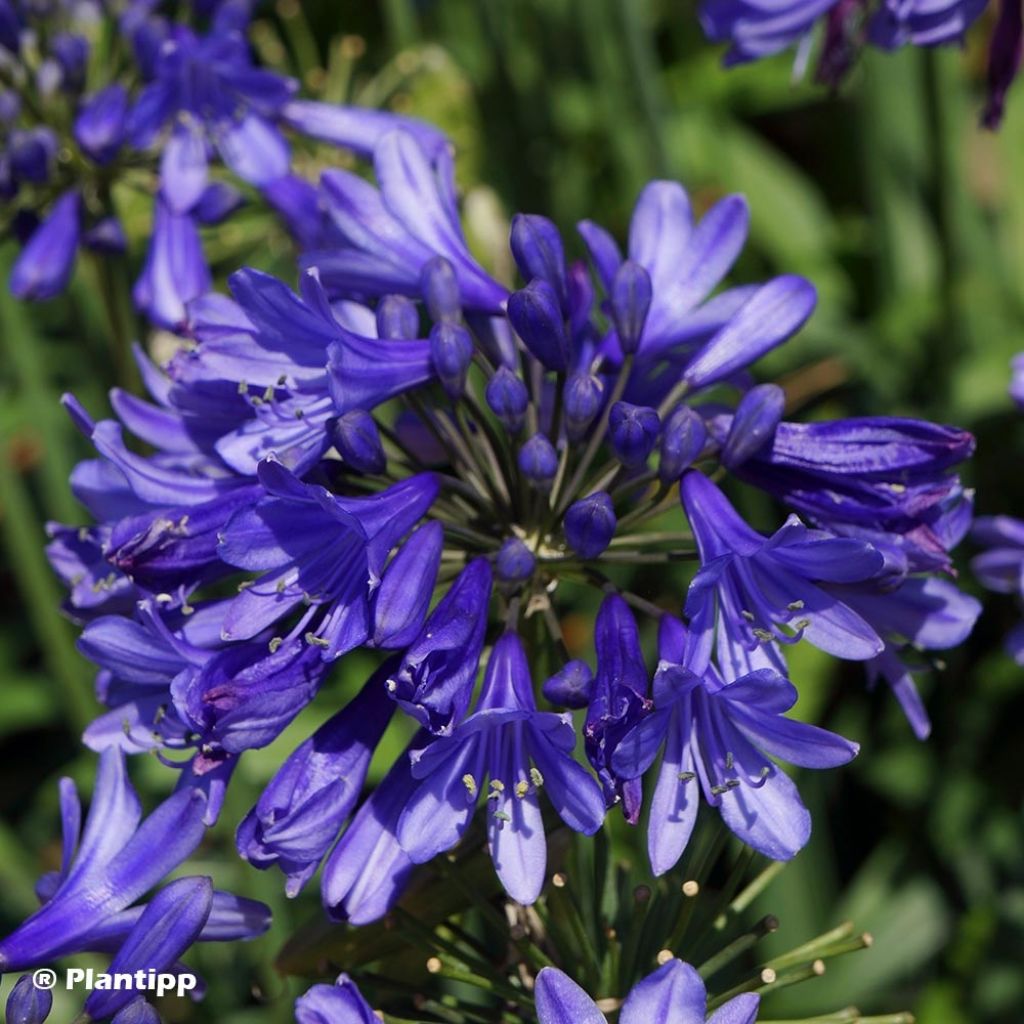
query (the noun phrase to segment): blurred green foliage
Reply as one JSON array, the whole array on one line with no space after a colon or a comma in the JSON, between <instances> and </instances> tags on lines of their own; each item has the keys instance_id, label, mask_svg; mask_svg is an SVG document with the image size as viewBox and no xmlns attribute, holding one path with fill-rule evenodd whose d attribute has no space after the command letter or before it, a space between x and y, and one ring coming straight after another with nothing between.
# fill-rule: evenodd
<instances>
[{"instance_id":1,"label":"blurred green foliage","mask_svg":"<svg viewBox=\"0 0 1024 1024\"><path fill-rule=\"evenodd\" d=\"M981 512L1024 510L1024 425L1006 397L1008 358L1024 346L1024 102L1015 102L998 137L977 129L984 23L967 50L866 55L838 96L792 80L788 57L725 73L697 29L692 2L646 0L384 0L371 4L284 0L261 10L256 47L329 99L390 107L437 121L457 141L468 231L483 261L507 277L506 222L513 211L546 212L573 238L574 222L590 216L624 237L636 193L653 176L681 178L701 209L726 192L744 192L752 208L751 241L734 273L739 281L792 271L811 277L821 293L818 312L800 336L762 364L765 377L784 378L793 406L804 416L874 413L922 415L974 429L980 446L970 477ZM917 744L887 695L866 693L858 666L838 666L811 649L797 649L792 668L802 694L801 713L862 742L862 755L851 769L802 780L816 820L814 840L757 906L781 918L778 950L852 917L876 936L873 949L841 961L821 980L783 992L769 1003L772 1017L791 1017L855 1003L865 1010L911 1007L922 1024L1019 1023L1024 1017L1024 854L1020 752L1024 714L1024 674L1000 651L1001 636L1019 613L1008 601L992 600L972 640L934 678L921 681L936 724L930 743ZM139 325L111 324L98 297L105 279L131 273L143 255L147 204L127 200L133 249L124 265L81 265L69 295L39 308L18 305L0 288L0 528L4 547L0 725L0 929L6 930L33 907L33 878L59 860L55 779L68 773L87 786L92 763L75 738L93 710L89 667L73 648L74 630L58 613L60 593L42 554L45 520L81 521L65 482L71 465L86 452L56 402L70 388L96 413L104 413L106 388L136 382L123 344ZM271 961L292 927L319 915L315 888L289 905L276 875L254 872L235 858L229 826L214 833L196 865L224 886L269 902L277 919L271 935L245 947L205 947L193 959L211 983L208 998L190 1019L234 1023L287 1021L297 985L274 974ZM238 821L282 757L365 678L367 664L356 654L345 660L326 691L271 748L246 756L233 785L223 824ZM288 246L253 215L240 218L209 240L221 276L259 251L262 267L291 276ZM631 586L665 608L679 607L685 577L640 572ZM148 759L133 771L149 803L167 789L170 773ZM567 633L585 646L591 609L581 606ZM764 527L777 521L778 510L752 501L745 511ZM336 155L312 149L299 157L311 171Z\"/></svg>"}]
</instances>

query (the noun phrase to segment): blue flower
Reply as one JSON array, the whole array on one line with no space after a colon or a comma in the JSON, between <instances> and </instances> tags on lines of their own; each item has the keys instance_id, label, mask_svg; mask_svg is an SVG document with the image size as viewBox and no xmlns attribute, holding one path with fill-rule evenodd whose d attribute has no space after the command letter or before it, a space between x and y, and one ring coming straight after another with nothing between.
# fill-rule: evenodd
<instances>
[{"instance_id":1,"label":"blue flower","mask_svg":"<svg viewBox=\"0 0 1024 1024\"><path fill-rule=\"evenodd\" d=\"M870 23L869 36L874 44L889 50L904 45L931 45L961 41L967 28L979 17L988 4L987 0L897 0L883 0Z\"/></svg>"},{"instance_id":2,"label":"blue flower","mask_svg":"<svg viewBox=\"0 0 1024 1024\"><path fill-rule=\"evenodd\" d=\"M756 1020L760 998L750 992L728 1000L708 1017L706 988L698 972L691 966L677 959L671 959L632 988L625 999L618 1017L619 1024L705 1024L753 1024ZM538 1024L606 1024L606 1019L592 998L564 972L555 967L546 967L537 974L535 992L537 1004Z\"/></svg>"},{"instance_id":3,"label":"blue flower","mask_svg":"<svg viewBox=\"0 0 1024 1024\"><path fill-rule=\"evenodd\" d=\"M485 798L490 853L497 872L510 896L522 904L532 904L539 896L545 877L546 845L539 798L542 789L562 819L576 831L592 835L604 819L604 802L597 784L572 757L575 736L570 716L537 711L526 655L518 635L505 632L492 650L476 710L446 737L438 739L412 754L412 775L420 783L409 798L398 822L397 839L414 862L422 863L453 846L465 834L480 799Z\"/></svg>"},{"instance_id":4,"label":"blue flower","mask_svg":"<svg viewBox=\"0 0 1024 1024\"><path fill-rule=\"evenodd\" d=\"M679 621L665 615L659 626L659 665L653 683L653 711L617 742L611 761L613 773L621 779L638 780L650 769L662 747L665 753L658 771L648 828L648 849L653 873L661 875L678 863L692 833L701 796L720 812L727 826L747 844L770 858L789 860L808 842L811 819L792 781L774 764L773 757L808 768L830 768L849 762L857 752L857 745L817 727L782 717L797 702L797 691L791 682L770 669L755 670L734 679L725 678L710 664Z\"/></svg>"},{"instance_id":5,"label":"blue flower","mask_svg":"<svg viewBox=\"0 0 1024 1024\"><path fill-rule=\"evenodd\" d=\"M690 521L701 557L701 569L689 588L685 610L708 654L714 639L719 667L729 675L740 675L752 669L767 668L785 671L778 645L791 644L802 638L836 657L864 661L881 653L884 644L873 627L823 585L830 583L854 583L875 578L885 565L882 555L869 544L805 528L794 516L770 538L763 537L744 522L715 484L697 470L684 474L680 486L683 507Z\"/></svg>"},{"instance_id":6,"label":"blue flower","mask_svg":"<svg viewBox=\"0 0 1024 1024\"><path fill-rule=\"evenodd\" d=\"M797 42L809 32L819 18L837 4L840 0L776 0L770 3L760 3L755 0L703 0L700 9L701 22L705 32L713 42L729 42L731 46L725 57L726 64L736 64L758 59L780 52Z\"/></svg>"},{"instance_id":7,"label":"blue flower","mask_svg":"<svg viewBox=\"0 0 1024 1024\"><path fill-rule=\"evenodd\" d=\"M172 967L191 942L236 940L261 934L269 924L269 911L261 904L213 890L209 878L181 878L156 894L148 904L138 905L140 899L195 850L204 833L202 792L189 788L180 789L143 820L137 795L128 780L122 752L110 748L101 755L92 804L83 830L78 796L70 779L61 781L61 811L63 826L63 857L60 871L41 877L36 889L44 905L0 943L0 967L5 973L52 962L56 958L83 951L113 952L113 969L153 968L158 971ZM131 990L91 994L85 1008L94 1017L107 1016L134 997Z\"/></svg>"}]
</instances>

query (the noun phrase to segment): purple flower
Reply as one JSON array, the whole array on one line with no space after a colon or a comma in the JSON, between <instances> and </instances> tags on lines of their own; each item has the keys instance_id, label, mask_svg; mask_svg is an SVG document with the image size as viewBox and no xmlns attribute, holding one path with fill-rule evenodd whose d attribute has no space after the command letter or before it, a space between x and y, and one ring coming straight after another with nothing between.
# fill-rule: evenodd
<instances>
[{"instance_id":1,"label":"purple flower","mask_svg":"<svg viewBox=\"0 0 1024 1024\"><path fill-rule=\"evenodd\" d=\"M716 637L718 665L724 673L736 676L761 667L784 671L778 647L804 639L835 657L864 661L881 653L884 644L870 624L822 585L828 583L854 583L872 579L884 568L883 556L864 541L841 538L806 528L794 516L769 539L754 531L740 517L716 485L696 470L684 474L680 486L683 507L692 527L701 558L701 570L690 585L685 611L709 653Z\"/></svg>"},{"instance_id":2,"label":"purple flower","mask_svg":"<svg viewBox=\"0 0 1024 1024\"><path fill-rule=\"evenodd\" d=\"M1024 521L1005 515L978 517L972 529L972 541L987 549L971 560L971 570L984 587L998 593L1012 594L1024 599ZM1018 664L1024 664L1024 625L1017 625L1006 638L1006 649Z\"/></svg>"},{"instance_id":3,"label":"purple flower","mask_svg":"<svg viewBox=\"0 0 1024 1024\"><path fill-rule=\"evenodd\" d=\"M731 44L724 63L731 65L759 59L779 52L798 42L810 31L817 19L835 5L839 0L725 0L702 0L700 11L701 23L706 34L713 42L727 42Z\"/></svg>"},{"instance_id":4,"label":"purple flower","mask_svg":"<svg viewBox=\"0 0 1024 1024\"><path fill-rule=\"evenodd\" d=\"M871 21L869 32L870 39L876 45L889 50L907 44L920 45L933 45L962 40L965 31L984 10L989 0L882 0L878 10Z\"/></svg>"},{"instance_id":5,"label":"purple flower","mask_svg":"<svg viewBox=\"0 0 1024 1024\"><path fill-rule=\"evenodd\" d=\"M522 904L532 904L543 887L546 862L546 843L538 794L543 790L564 822L579 833L593 834L604 819L604 802L597 784L571 756L576 739L570 716L537 711L526 655L519 636L506 632L497 642L489 660L477 708L448 736L438 739L412 755L412 775L419 783L398 819L398 841L414 862L423 863L453 846L465 834L481 796L486 797L489 850L497 872L510 896Z\"/></svg>"},{"instance_id":6,"label":"purple flower","mask_svg":"<svg viewBox=\"0 0 1024 1024\"><path fill-rule=\"evenodd\" d=\"M665 615L659 627L659 666L653 684L653 712L617 742L610 764L617 778L638 780L650 769L662 747L665 753L658 771L648 830L648 848L652 869L657 876L672 868L684 852L695 824L700 797L719 811L728 827L746 843L770 858L788 861L805 845L810 835L810 817L792 781L776 767L771 757L809 768L827 768L845 764L857 754L857 745L817 727L782 717L797 701L797 690L787 679L765 668L728 680L702 658L699 644L693 644L681 623Z\"/></svg>"},{"instance_id":7,"label":"purple flower","mask_svg":"<svg viewBox=\"0 0 1024 1024\"><path fill-rule=\"evenodd\" d=\"M982 117L982 123L989 129L996 129L1001 122L1004 114L1007 93L1019 71L1024 43L1024 11L1019 0L1001 0L998 20L991 39L988 62L988 98Z\"/></svg>"},{"instance_id":8,"label":"purple flower","mask_svg":"<svg viewBox=\"0 0 1024 1024\"><path fill-rule=\"evenodd\" d=\"M238 829L237 844L241 857L263 870L276 863L287 876L287 895L294 897L309 880L358 801L374 751L396 708L382 684L393 666L386 662L368 681L356 697L295 750L282 765Z\"/></svg>"},{"instance_id":9,"label":"purple flower","mask_svg":"<svg viewBox=\"0 0 1024 1024\"><path fill-rule=\"evenodd\" d=\"M791 336L809 316L817 300L814 288L801 277L783 276L761 285L730 288L708 298L733 265L745 242L750 218L745 200L738 196L729 196L710 209L699 224L695 223L688 194L679 183L658 180L647 185L638 199L630 225L628 259L648 272L653 292L634 355L637 369L625 394L630 401L655 407L673 384L680 379L694 392L731 376ZM602 228L587 220L578 225L606 288L611 289L622 262L617 246ZM617 340L611 335L604 342L605 357L618 363L622 357Z\"/></svg>"},{"instance_id":10,"label":"purple flower","mask_svg":"<svg viewBox=\"0 0 1024 1024\"><path fill-rule=\"evenodd\" d=\"M649 710L650 703L647 697L648 675L640 647L639 633L634 616L622 598L613 594L604 599L595 621L594 640L597 657L597 670L594 677L584 728L586 755L596 771L609 806L621 801L623 814L631 824L635 824L640 814L642 795L640 780L636 778L626 779L613 773L611 759L617 744Z\"/></svg>"},{"instance_id":11,"label":"purple flower","mask_svg":"<svg viewBox=\"0 0 1024 1024\"><path fill-rule=\"evenodd\" d=\"M704 983L694 967L673 958L635 985L626 997L618 1017L619 1024L705 1024L753 1024L756 1020L760 997L751 993L742 994L727 1001L708 1017L707 1012L707 996ZM606 1019L592 998L565 973L557 968L547 967L538 972L535 991L539 1024L606 1024Z\"/></svg>"},{"instance_id":12,"label":"purple flower","mask_svg":"<svg viewBox=\"0 0 1024 1024\"><path fill-rule=\"evenodd\" d=\"M279 620L304 606L300 623L308 642L322 648L324 658L332 660L366 641L370 634L370 592L381 578L388 555L404 534L426 513L437 493L437 482L428 474L412 477L373 497L344 499L321 487L303 483L276 461L267 460L259 466L259 477L268 497L236 513L225 526L219 546L220 557L230 565L263 573L232 600L223 619L222 638L249 640Z\"/></svg>"},{"instance_id":13,"label":"purple flower","mask_svg":"<svg viewBox=\"0 0 1024 1024\"><path fill-rule=\"evenodd\" d=\"M313 986L297 999L295 1005L295 1017L297 1024L376 1024L378 1019L355 985L346 974L341 974L333 985L319 984Z\"/></svg>"},{"instance_id":14,"label":"purple flower","mask_svg":"<svg viewBox=\"0 0 1024 1024\"><path fill-rule=\"evenodd\" d=\"M77 191L72 190L63 194L55 203L47 217L35 231L19 255L12 269L9 284L12 293L20 299L41 300L52 298L62 292L67 285L73 270L80 234L80 197Z\"/></svg>"},{"instance_id":15,"label":"purple flower","mask_svg":"<svg viewBox=\"0 0 1024 1024\"><path fill-rule=\"evenodd\" d=\"M195 789L180 789L143 820L138 797L127 778L123 753L111 747L101 755L91 808L82 830L79 800L71 780L61 781L61 809L63 828L63 859L60 871L41 877L36 889L44 905L0 944L0 967L5 973L51 962L57 958L83 951L113 952L114 964L129 962L133 968L167 969L193 941L234 940L260 935L269 925L269 911L261 904L213 890L208 878L180 879L160 892L145 906L136 905L139 899L195 850L203 834L203 794ZM96 1016L107 1016L119 1007L106 1001ZM116 994L128 1002L133 993L124 991ZM89 998L97 1005L103 999L98 992Z\"/></svg>"},{"instance_id":16,"label":"purple flower","mask_svg":"<svg viewBox=\"0 0 1024 1024\"><path fill-rule=\"evenodd\" d=\"M470 309L493 313L499 311L508 295L505 289L487 275L472 258L464 239L455 206L452 160L446 151L426 153L415 137L401 130L386 134L374 149L374 163L379 191L354 174L338 170L325 171L322 182L328 212L341 237L342 245L305 254L304 265L317 267L328 291L347 293L420 295L422 270L435 255L446 258L454 270L463 304Z\"/></svg>"},{"instance_id":17,"label":"purple flower","mask_svg":"<svg viewBox=\"0 0 1024 1024\"><path fill-rule=\"evenodd\" d=\"M887 550L889 557L905 562L911 571L950 568L949 550L960 540L968 525L970 504L952 467L971 456L975 439L965 430L915 420L878 417L803 424L781 422L768 440L731 469L743 480L769 492L822 528L868 540ZM711 436L728 452L737 432L737 417L721 414L708 419Z\"/></svg>"}]
</instances>

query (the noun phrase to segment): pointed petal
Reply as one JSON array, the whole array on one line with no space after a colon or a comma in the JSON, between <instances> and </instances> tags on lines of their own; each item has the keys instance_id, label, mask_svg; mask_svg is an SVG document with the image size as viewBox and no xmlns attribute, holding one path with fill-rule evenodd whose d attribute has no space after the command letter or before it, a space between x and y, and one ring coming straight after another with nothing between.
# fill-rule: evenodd
<instances>
[{"instance_id":1,"label":"pointed petal","mask_svg":"<svg viewBox=\"0 0 1024 1024\"><path fill-rule=\"evenodd\" d=\"M535 990L538 1018L538 1024L607 1024L605 1017L584 990L559 969L545 966L537 975Z\"/></svg>"}]
</instances>

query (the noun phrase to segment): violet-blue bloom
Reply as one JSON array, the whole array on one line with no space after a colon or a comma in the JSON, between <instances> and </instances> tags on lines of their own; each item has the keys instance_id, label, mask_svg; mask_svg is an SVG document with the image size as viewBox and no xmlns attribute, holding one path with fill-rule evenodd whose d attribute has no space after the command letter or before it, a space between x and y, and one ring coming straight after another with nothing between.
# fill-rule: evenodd
<instances>
[{"instance_id":1,"label":"violet-blue bloom","mask_svg":"<svg viewBox=\"0 0 1024 1024\"><path fill-rule=\"evenodd\" d=\"M752 1024L756 1021L760 997L752 993L745 993L730 999L708 1016L707 995L703 980L693 967L678 959L671 959L635 985L626 996L618 1017L619 1024L706 1024ZM574 981L557 967L545 967L537 974L535 991L539 1024L607 1024L605 1017L593 999Z\"/></svg>"},{"instance_id":2,"label":"violet-blue bloom","mask_svg":"<svg viewBox=\"0 0 1024 1024\"><path fill-rule=\"evenodd\" d=\"M725 57L725 64L730 65L758 59L780 52L801 40L824 13L837 4L838 0L702 0L700 11L701 22L705 32L713 42L729 42L731 46Z\"/></svg>"},{"instance_id":3,"label":"violet-blue bloom","mask_svg":"<svg viewBox=\"0 0 1024 1024\"><path fill-rule=\"evenodd\" d=\"M966 30L982 14L989 0L882 0L871 22L868 34L871 42L883 48L890 49L909 44L926 46L961 41Z\"/></svg>"},{"instance_id":4,"label":"violet-blue bloom","mask_svg":"<svg viewBox=\"0 0 1024 1024\"><path fill-rule=\"evenodd\" d=\"M235 940L261 934L269 925L269 911L261 904L212 890L207 879L183 879L173 884L190 883L206 909L197 925L191 917L176 924L168 917L164 929L151 933L151 918L180 900L158 894L147 907L136 902L194 851L204 832L202 792L194 789L180 789L143 820L138 796L128 780L123 753L111 747L101 754L92 803L82 830L80 805L74 785L67 778L61 781L61 811L63 827L63 857L60 871L42 876L36 889L44 905L0 944L0 965L5 973L52 962L56 958L82 951L110 952L126 958L141 952L158 963L137 963L135 967L168 967L193 940Z\"/></svg>"},{"instance_id":5,"label":"violet-blue bloom","mask_svg":"<svg viewBox=\"0 0 1024 1024\"><path fill-rule=\"evenodd\" d=\"M864 661L881 653L884 645L874 628L846 604L823 588L822 583L854 583L875 578L885 565L882 555L867 543L808 529L793 517L769 539L748 527L715 484L697 470L685 473L680 484L681 498L699 549L702 568L690 585L685 611L709 653L714 645L720 670L734 677L756 668L784 669L779 647L803 638L835 657Z\"/></svg>"},{"instance_id":6,"label":"violet-blue bloom","mask_svg":"<svg viewBox=\"0 0 1024 1024\"><path fill-rule=\"evenodd\" d=\"M701 797L720 812L727 826L750 846L769 857L788 861L804 846L810 836L810 817L792 781L769 759L778 758L803 767L828 768L844 764L855 756L858 746L818 727L782 717L797 701L797 690L785 677L764 668L733 679L724 678L706 659L699 643L693 644L681 622L665 615L659 626L659 664L653 683L653 711L617 742L611 761L613 774L623 779L639 779L650 769L663 747L664 755L658 770L648 829L648 850L653 872L659 876L674 866L684 852L694 826Z\"/></svg>"},{"instance_id":7,"label":"violet-blue bloom","mask_svg":"<svg viewBox=\"0 0 1024 1024\"><path fill-rule=\"evenodd\" d=\"M436 740L412 755L412 775L420 782L399 818L397 840L415 863L422 863L455 845L466 832L481 797L485 795L489 849L497 873L510 896L521 904L533 904L543 887L547 854L539 797L542 788L566 825L588 836L598 829L604 818L605 804L595 780L571 757L576 738L570 716L537 711L526 654L519 636L507 632L498 640L489 659L479 700L473 713L449 735Z\"/></svg>"}]
</instances>

